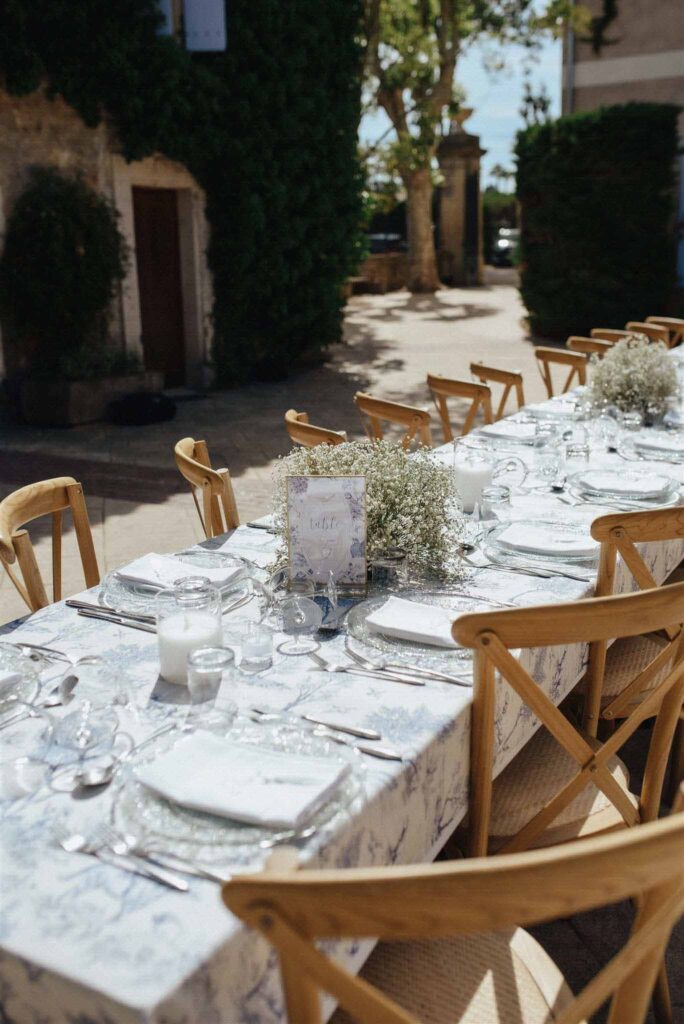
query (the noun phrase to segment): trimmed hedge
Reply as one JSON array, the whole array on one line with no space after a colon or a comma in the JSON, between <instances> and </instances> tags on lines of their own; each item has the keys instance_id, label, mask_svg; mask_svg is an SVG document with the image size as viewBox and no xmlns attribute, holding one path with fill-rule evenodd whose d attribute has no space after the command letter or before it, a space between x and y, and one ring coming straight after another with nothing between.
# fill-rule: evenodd
<instances>
[{"instance_id":1,"label":"trimmed hedge","mask_svg":"<svg viewBox=\"0 0 684 1024\"><path fill-rule=\"evenodd\" d=\"M105 117L115 126L126 159L133 160L158 152L187 166L205 192L211 234L208 257L214 279L214 351L218 384L228 385L251 379L283 376L301 359L340 339L343 284L361 254L362 180L356 152L360 101L360 0L236 0L228 6L228 47L225 54L189 54L171 38L157 35L160 18L157 0L4 0L0 31L0 75L8 92L24 95L46 82L52 92L61 94L91 127Z\"/></svg>"},{"instance_id":2,"label":"trimmed hedge","mask_svg":"<svg viewBox=\"0 0 684 1024\"><path fill-rule=\"evenodd\" d=\"M628 321L666 310L675 282L674 204L675 200L678 107L667 104L631 103L563 117L552 123L533 126L517 135L517 193L521 206L521 292L534 334L561 338L573 333L586 334L594 326L621 327Z\"/></svg>"}]
</instances>

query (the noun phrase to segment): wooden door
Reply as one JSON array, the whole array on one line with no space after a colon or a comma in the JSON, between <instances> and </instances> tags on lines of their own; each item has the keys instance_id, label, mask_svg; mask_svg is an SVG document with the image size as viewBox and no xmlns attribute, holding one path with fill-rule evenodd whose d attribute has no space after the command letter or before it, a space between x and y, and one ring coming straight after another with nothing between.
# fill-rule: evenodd
<instances>
[{"instance_id":1,"label":"wooden door","mask_svg":"<svg viewBox=\"0 0 684 1024\"><path fill-rule=\"evenodd\" d=\"M143 349L146 369L163 372L167 387L185 384L185 355L178 219L177 192L172 189L133 187L133 200L136 258L139 288Z\"/></svg>"}]
</instances>

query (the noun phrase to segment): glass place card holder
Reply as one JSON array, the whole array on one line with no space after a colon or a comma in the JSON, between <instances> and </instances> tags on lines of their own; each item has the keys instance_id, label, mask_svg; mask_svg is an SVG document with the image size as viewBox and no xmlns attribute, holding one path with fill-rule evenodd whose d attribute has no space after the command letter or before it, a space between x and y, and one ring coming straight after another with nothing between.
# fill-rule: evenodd
<instances>
[{"instance_id":1,"label":"glass place card holder","mask_svg":"<svg viewBox=\"0 0 684 1024\"><path fill-rule=\"evenodd\" d=\"M293 476L287 477L287 528L289 585L295 590L310 583L315 594L322 596L332 606L336 606L339 597L365 595L367 582L366 539L366 480L364 476Z\"/></svg>"}]
</instances>

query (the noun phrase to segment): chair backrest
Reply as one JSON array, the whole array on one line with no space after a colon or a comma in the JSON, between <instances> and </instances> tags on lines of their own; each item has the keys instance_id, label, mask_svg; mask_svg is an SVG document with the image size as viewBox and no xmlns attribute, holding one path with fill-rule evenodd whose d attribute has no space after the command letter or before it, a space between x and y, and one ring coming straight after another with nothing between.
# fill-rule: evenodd
<instances>
[{"instance_id":1,"label":"chair backrest","mask_svg":"<svg viewBox=\"0 0 684 1024\"><path fill-rule=\"evenodd\" d=\"M684 342L684 319L672 317L652 316L648 316L645 323L659 325L667 328L669 335L669 340L670 348Z\"/></svg>"},{"instance_id":2,"label":"chair backrest","mask_svg":"<svg viewBox=\"0 0 684 1024\"><path fill-rule=\"evenodd\" d=\"M487 385L459 379L451 379L435 374L427 374L427 384L436 406L442 425L444 441L448 442L453 440L453 434L449 417L447 398L452 397L466 399L470 404L461 431L461 436L467 435L473 427L479 409L482 408L483 420L485 424L491 424L493 420L491 401L491 390Z\"/></svg>"},{"instance_id":3,"label":"chair backrest","mask_svg":"<svg viewBox=\"0 0 684 1024\"><path fill-rule=\"evenodd\" d=\"M337 445L347 441L347 434L343 431L335 431L310 424L307 412L298 412L294 409L289 409L285 414L285 423L289 436L292 441L305 447L315 447L320 444Z\"/></svg>"},{"instance_id":4,"label":"chair backrest","mask_svg":"<svg viewBox=\"0 0 684 1024\"><path fill-rule=\"evenodd\" d=\"M228 468L213 469L205 441L188 437L179 441L174 448L175 461L180 472L189 485L201 523L207 539L214 537L239 526L239 516ZM198 493L201 497L201 507L198 498Z\"/></svg>"},{"instance_id":5,"label":"chair backrest","mask_svg":"<svg viewBox=\"0 0 684 1024\"><path fill-rule=\"evenodd\" d=\"M570 336L566 341L566 347L568 350L589 355L595 354L601 357L613 347L612 343L595 338L588 338L580 336Z\"/></svg>"},{"instance_id":6,"label":"chair backrest","mask_svg":"<svg viewBox=\"0 0 684 1024\"><path fill-rule=\"evenodd\" d=\"M71 477L60 477L34 483L18 489L0 502L0 559L12 583L31 611L35 611L50 604L41 576L28 532L22 526L48 513L52 518L52 601L61 600L62 572L62 512L70 509L87 587L96 586L100 578L85 501L81 484ZM17 562L22 579L9 567Z\"/></svg>"},{"instance_id":7,"label":"chair backrest","mask_svg":"<svg viewBox=\"0 0 684 1024\"><path fill-rule=\"evenodd\" d=\"M321 1024L320 991L328 992L360 1024L421 1024L374 985L350 974L316 945L323 940L375 937L387 943L483 933L565 917L627 899L635 900L639 908L629 937L621 950L565 1008L553 1007L556 1024L576 1024L589 1019L606 1000L611 999L609 1024L643 1024L649 1007L650 996L672 928L684 910L684 815L679 813L651 824L546 850L510 856L402 867L296 871L297 854L292 850L277 851L262 874L236 877L222 888L222 897L228 908L263 935L279 952L289 1024Z\"/></svg>"},{"instance_id":8,"label":"chair backrest","mask_svg":"<svg viewBox=\"0 0 684 1024\"><path fill-rule=\"evenodd\" d=\"M631 321L626 324L626 329L632 333L638 333L643 334L652 341L657 342L661 342L669 347L669 331L665 326L654 324L651 322L643 322Z\"/></svg>"},{"instance_id":9,"label":"chair backrest","mask_svg":"<svg viewBox=\"0 0 684 1024\"><path fill-rule=\"evenodd\" d=\"M614 344L623 339L630 336L632 332L620 329L596 328L592 328L590 332L592 338L606 341Z\"/></svg>"},{"instance_id":10,"label":"chair backrest","mask_svg":"<svg viewBox=\"0 0 684 1024\"><path fill-rule=\"evenodd\" d=\"M403 447L408 448L417 434L422 445L431 446L430 414L423 409L377 398L363 392L358 392L353 396L367 434L371 440L379 440L383 438L382 421L399 425L407 428L402 440Z\"/></svg>"},{"instance_id":11,"label":"chair backrest","mask_svg":"<svg viewBox=\"0 0 684 1024\"><path fill-rule=\"evenodd\" d=\"M586 385L586 378L587 356L570 351L548 347L536 347L535 354L539 370L548 393L548 397L552 398L555 393L551 369L552 363L569 369L564 382L561 387L559 393L567 392L575 380L577 385Z\"/></svg>"},{"instance_id":12,"label":"chair backrest","mask_svg":"<svg viewBox=\"0 0 684 1024\"><path fill-rule=\"evenodd\" d=\"M640 543L665 542L684 538L684 506L656 510L616 513L600 517L592 523L591 534L601 545L596 590L596 597L608 596L613 593L618 552L639 589L650 590L658 586L636 545ZM650 684L667 663L668 658L658 656L602 708L602 684L605 668L607 645L605 639L590 644L589 662L585 682L584 730L590 735L596 736L599 717L613 721L622 716L636 697ZM677 634L676 629L668 629L667 635L671 641Z\"/></svg>"},{"instance_id":13,"label":"chair backrest","mask_svg":"<svg viewBox=\"0 0 684 1024\"><path fill-rule=\"evenodd\" d=\"M503 416L508 398L512 391L515 391L518 409L522 408L525 403L522 374L520 371L500 369L480 363L472 362L469 371L483 383L495 382L503 385L503 389L498 406L494 414L494 420L498 421Z\"/></svg>"},{"instance_id":14,"label":"chair backrest","mask_svg":"<svg viewBox=\"0 0 684 1024\"><path fill-rule=\"evenodd\" d=\"M657 817L666 764L684 696L684 582L646 592L506 611L464 614L453 623L452 635L459 644L475 650L475 664L471 738L470 827L469 834L470 854L477 856L487 853L491 810L495 728L496 672L515 692L577 764L577 774L511 838L500 847L500 852L516 852L530 847L587 785L599 787L626 826ZM542 648L634 636L675 626L678 635L665 645L662 665L671 662L671 668L602 745L588 739L570 722L510 652L515 649ZM632 799L610 774L607 764L644 720L656 716L640 800Z\"/></svg>"}]
</instances>

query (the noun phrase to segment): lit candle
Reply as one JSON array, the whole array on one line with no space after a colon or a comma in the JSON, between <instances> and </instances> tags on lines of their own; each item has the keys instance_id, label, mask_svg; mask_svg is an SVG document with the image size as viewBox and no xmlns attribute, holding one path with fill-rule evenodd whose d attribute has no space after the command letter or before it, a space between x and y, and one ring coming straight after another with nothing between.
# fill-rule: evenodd
<instances>
[{"instance_id":1,"label":"lit candle","mask_svg":"<svg viewBox=\"0 0 684 1024\"><path fill-rule=\"evenodd\" d=\"M161 676L169 682L180 685L187 685L187 658L189 654L201 647L222 647L222 631L220 622L217 617L209 612L199 611L180 611L159 620L157 631L158 636Z\"/></svg>"},{"instance_id":2,"label":"lit candle","mask_svg":"<svg viewBox=\"0 0 684 1024\"><path fill-rule=\"evenodd\" d=\"M465 461L454 463L454 475L456 487L460 495L464 512L472 512L476 503L480 501L482 489L491 483L493 475L493 467L490 463L483 461Z\"/></svg>"}]
</instances>

